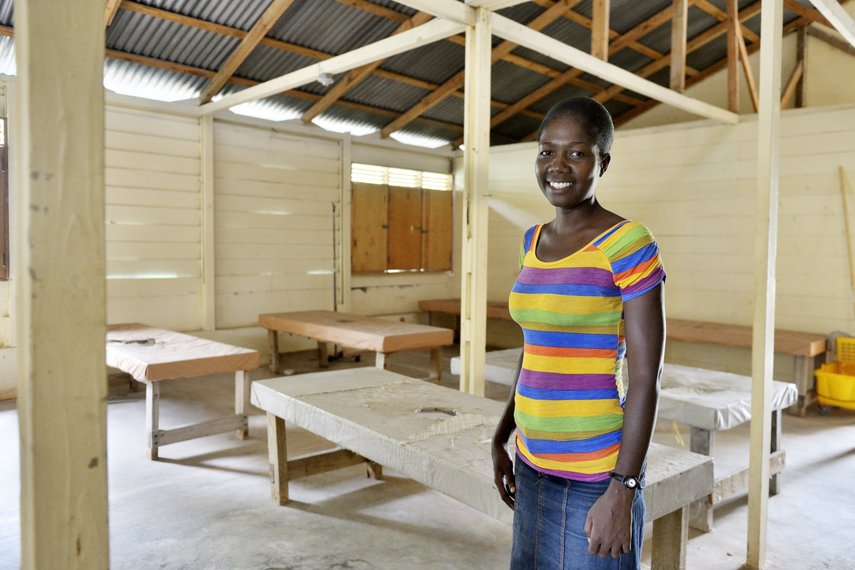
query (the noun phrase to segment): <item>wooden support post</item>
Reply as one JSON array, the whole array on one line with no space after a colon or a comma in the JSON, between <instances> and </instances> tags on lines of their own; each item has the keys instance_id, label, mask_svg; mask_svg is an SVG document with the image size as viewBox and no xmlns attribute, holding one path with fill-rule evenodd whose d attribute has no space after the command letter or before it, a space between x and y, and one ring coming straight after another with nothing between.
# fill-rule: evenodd
<instances>
[{"instance_id":1,"label":"wooden support post","mask_svg":"<svg viewBox=\"0 0 855 570\"><path fill-rule=\"evenodd\" d=\"M435 375L433 379L436 383L440 384L442 375L442 348L434 348L430 350L431 362L431 367L434 371Z\"/></svg>"},{"instance_id":2,"label":"wooden support post","mask_svg":"<svg viewBox=\"0 0 855 570\"><path fill-rule=\"evenodd\" d=\"M671 49L670 80L670 88L681 93L685 90L686 68L687 40L687 28L688 0L673 0L673 5L674 11L672 19Z\"/></svg>"},{"instance_id":3,"label":"wooden support post","mask_svg":"<svg viewBox=\"0 0 855 570\"><path fill-rule=\"evenodd\" d=\"M739 88L738 77L739 55L739 48L737 44L739 40L736 30L740 25L738 17L738 0L726 0L727 4L727 78L728 100L728 109L735 113L739 113Z\"/></svg>"},{"instance_id":4,"label":"wooden support post","mask_svg":"<svg viewBox=\"0 0 855 570\"><path fill-rule=\"evenodd\" d=\"M15 267L18 356L18 408L20 435L21 568L105 569L109 566L106 449L105 298L104 151L103 85L105 0L57 2L53 0L19 0L15 2L17 124L18 211L15 225L19 250Z\"/></svg>"},{"instance_id":5,"label":"wooden support post","mask_svg":"<svg viewBox=\"0 0 855 570\"><path fill-rule=\"evenodd\" d=\"M461 362L460 385L461 391L483 396L485 387L483 373L485 360L487 299L486 294L487 267L488 213L486 192L488 187L490 140L491 12L477 8L475 25L467 28L466 34L464 163L463 220L461 288L461 335L460 346Z\"/></svg>"},{"instance_id":6,"label":"wooden support post","mask_svg":"<svg viewBox=\"0 0 855 570\"><path fill-rule=\"evenodd\" d=\"M712 530L713 520L713 501L711 495L698 500L689 507L689 513L690 527L706 532ZM709 430L692 427L691 430L690 451L712 457L714 452L715 435L713 431Z\"/></svg>"},{"instance_id":7,"label":"wooden support post","mask_svg":"<svg viewBox=\"0 0 855 570\"><path fill-rule=\"evenodd\" d=\"M806 27L800 27L797 32L797 48L796 59L804 64L806 61ZM803 69L796 91L795 108L801 108L805 106L805 87L807 70L805 65L803 65Z\"/></svg>"},{"instance_id":8,"label":"wooden support post","mask_svg":"<svg viewBox=\"0 0 855 570\"><path fill-rule=\"evenodd\" d=\"M210 114L199 117L200 125L201 168L200 177L201 182L202 220L202 316L201 322L203 330L212 331L216 329L215 258L214 201L214 133L213 118Z\"/></svg>"},{"instance_id":9,"label":"wooden support post","mask_svg":"<svg viewBox=\"0 0 855 570\"><path fill-rule=\"evenodd\" d=\"M591 55L604 61L608 61L609 47L610 17L610 0L594 0L592 10L591 39Z\"/></svg>"},{"instance_id":10,"label":"wooden support post","mask_svg":"<svg viewBox=\"0 0 855 570\"><path fill-rule=\"evenodd\" d=\"M317 348L319 364L319 368L328 368L329 364L329 360L328 343L324 341L318 340L317 343Z\"/></svg>"},{"instance_id":11,"label":"wooden support post","mask_svg":"<svg viewBox=\"0 0 855 570\"><path fill-rule=\"evenodd\" d=\"M783 9L782 0L762 0L760 66L760 104L758 120L757 191L755 230L755 287L752 350L752 388L750 434L751 446L749 473L749 490L747 566L760 569L765 566L769 479L769 452L771 445L771 401L774 339L778 210L781 59Z\"/></svg>"},{"instance_id":12,"label":"wooden support post","mask_svg":"<svg viewBox=\"0 0 855 570\"><path fill-rule=\"evenodd\" d=\"M288 488L288 468L285 420L267 412L268 456L270 469L271 493L275 502L281 506L289 503Z\"/></svg>"},{"instance_id":13,"label":"wooden support post","mask_svg":"<svg viewBox=\"0 0 855 570\"><path fill-rule=\"evenodd\" d=\"M782 410L773 410L771 418L770 441L770 457L776 454L780 449L782 437ZM780 491L780 473L772 470L769 486L769 491L770 495L777 495Z\"/></svg>"}]
</instances>

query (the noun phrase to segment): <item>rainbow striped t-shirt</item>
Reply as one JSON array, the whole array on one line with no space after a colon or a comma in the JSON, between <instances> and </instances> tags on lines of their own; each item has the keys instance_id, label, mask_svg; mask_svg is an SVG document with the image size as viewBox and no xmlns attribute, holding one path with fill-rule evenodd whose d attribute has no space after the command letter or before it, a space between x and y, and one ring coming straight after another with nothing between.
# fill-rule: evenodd
<instances>
[{"instance_id":1,"label":"rainbow striped t-shirt","mask_svg":"<svg viewBox=\"0 0 855 570\"><path fill-rule=\"evenodd\" d=\"M520 254L521 269L509 298L510 314L524 332L524 355L515 395L516 447L522 459L538 471L574 480L591 481L605 480L615 466L621 442L625 391L620 372L625 351L623 303L643 294L656 287L665 277L657 245L648 229L639 223L625 220L607 230L581 249L567 257L550 263L539 260L535 253L541 226L534 226L525 233Z\"/></svg>"}]
</instances>

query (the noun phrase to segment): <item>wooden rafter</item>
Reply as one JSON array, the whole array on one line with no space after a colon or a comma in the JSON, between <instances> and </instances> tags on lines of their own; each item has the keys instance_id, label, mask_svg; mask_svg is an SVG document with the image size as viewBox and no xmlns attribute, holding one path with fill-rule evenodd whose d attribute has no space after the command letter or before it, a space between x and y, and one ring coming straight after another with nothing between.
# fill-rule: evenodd
<instances>
[{"instance_id":1,"label":"wooden rafter","mask_svg":"<svg viewBox=\"0 0 855 570\"><path fill-rule=\"evenodd\" d=\"M801 17L820 24L830 27L832 26L821 13L817 10L800 4L794 0L784 0L784 8L788 11L795 13Z\"/></svg>"},{"instance_id":2,"label":"wooden rafter","mask_svg":"<svg viewBox=\"0 0 855 570\"><path fill-rule=\"evenodd\" d=\"M104 23L105 27L111 24L119 7L121 0L106 0L105 6L104 19Z\"/></svg>"},{"instance_id":3,"label":"wooden rafter","mask_svg":"<svg viewBox=\"0 0 855 570\"><path fill-rule=\"evenodd\" d=\"M610 14L610 0L594 0L593 5L591 32L591 55L605 61L608 59L609 50Z\"/></svg>"},{"instance_id":4,"label":"wooden rafter","mask_svg":"<svg viewBox=\"0 0 855 570\"><path fill-rule=\"evenodd\" d=\"M615 125L618 127L659 105L659 102L651 99L640 105L639 105L615 118ZM690 87L706 79L725 68L728 59L724 58L723 59L709 66L696 76L687 79L687 87ZM784 25L783 32L783 36L807 26L811 21L805 18L798 18ZM760 46L759 42L749 44L746 48L749 54L753 53L758 50ZM745 8L743 11L750 9L753 5ZM744 20L743 15L741 11L740 19Z\"/></svg>"},{"instance_id":5,"label":"wooden rafter","mask_svg":"<svg viewBox=\"0 0 855 570\"><path fill-rule=\"evenodd\" d=\"M839 50L850 55L855 55L855 46L850 45L849 43L841 39L813 26L808 26L805 28L807 35L816 38Z\"/></svg>"},{"instance_id":6,"label":"wooden rafter","mask_svg":"<svg viewBox=\"0 0 855 570\"><path fill-rule=\"evenodd\" d=\"M527 107L553 92L567 83L573 78L577 77L583 73L581 70L571 68L556 78L527 95L503 111L493 116L491 126L495 127ZM610 56L626 47L639 38L652 31L671 19L675 8L671 5L613 41L610 46ZM598 93L607 93L611 88L604 90L598 88ZM669 61L666 57L665 61Z\"/></svg>"},{"instance_id":7,"label":"wooden rafter","mask_svg":"<svg viewBox=\"0 0 855 570\"><path fill-rule=\"evenodd\" d=\"M292 4L294 0L273 0L265 11L242 40L210 82L200 97L201 104L209 102L220 90L250 54L259 44L261 40Z\"/></svg>"},{"instance_id":8,"label":"wooden rafter","mask_svg":"<svg viewBox=\"0 0 855 570\"><path fill-rule=\"evenodd\" d=\"M685 88L686 47L687 39L688 9L688 4L687 0L674 0L673 5L674 11L672 19L671 50L670 77L669 85L671 89L682 93Z\"/></svg>"},{"instance_id":9,"label":"wooden rafter","mask_svg":"<svg viewBox=\"0 0 855 570\"><path fill-rule=\"evenodd\" d=\"M745 41L741 33L740 26L734 27L737 38L737 45L739 54L753 108L755 112L759 110L759 99L756 84L745 44Z\"/></svg>"},{"instance_id":10,"label":"wooden rafter","mask_svg":"<svg viewBox=\"0 0 855 570\"><path fill-rule=\"evenodd\" d=\"M436 90L425 97L414 106L381 130L381 137L386 137L401 128L426 111L438 104L450 93L463 85L465 78L465 69L457 73L444 83ZM539 30L558 19L565 12L572 9L581 0L561 0L545 11L528 24L531 29ZM493 62L508 54L517 46L513 43L505 41L492 49L491 56Z\"/></svg>"},{"instance_id":11,"label":"wooden rafter","mask_svg":"<svg viewBox=\"0 0 855 570\"><path fill-rule=\"evenodd\" d=\"M786 87L782 95L780 104L782 108L786 106L795 93L804 69L804 61L800 60L794 69L789 79Z\"/></svg>"},{"instance_id":12,"label":"wooden rafter","mask_svg":"<svg viewBox=\"0 0 855 570\"><path fill-rule=\"evenodd\" d=\"M721 10L707 0L698 0L696 4L697 7L709 15L717 19L720 23L724 23L728 22L727 12ZM741 25L741 32L744 37L751 42L759 42L759 36L750 29L743 25Z\"/></svg>"},{"instance_id":13,"label":"wooden rafter","mask_svg":"<svg viewBox=\"0 0 855 570\"><path fill-rule=\"evenodd\" d=\"M811 0L811 2L822 14L835 30L836 30L855 48L855 21L843 8L836 0Z\"/></svg>"},{"instance_id":14,"label":"wooden rafter","mask_svg":"<svg viewBox=\"0 0 855 570\"><path fill-rule=\"evenodd\" d=\"M302 115L302 121L307 123L330 107L343 96L346 91L360 83L369 76L382 64L384 60L379 60L365 66L350 71L331 88L324 96ZM429 14L418 12L413 17L402 22L391 35L398 34L423 24L432 18Z\"/></svg>"},{"instance_id":15,"label":"wooden rafter","mask_svg":"<svg viewBox=\"0 0 855 570\"><path fill-rule=\"evenodd\" d=\"M123 0L121 5L122 9L187 26L240 39L246 36L246 31L138 3L132 0ZM332 58L334 54L286 42L265 36L259 44L282 51L321 61ZM438 84L379 68L372 73L377 76L430 91L437 88ZM365 3L380 9L377 14L387 18L387 11L401 16L400 22L406 20L407 16L383 7L360 0L336 0L342 3L362 8ZM526 110L525 114L538 120L544 117L542 113ZM397 115L382 109L364 106L382 115ZM501 109L507 107L506 103L494 100L491 105ZM147 57L148 65L163 67L150 62L171 63ZM305 92L298 91L287 94L307 99ZM450 95L462 99L465 95L460 91L455 91ZM639 99L627 98L626 103L631 104L640 103ZM233 76L235 84L245 84L245 80ZM340 100L335 106L347 107ZM213 77L214 72L210 72L206 77ZM0 34L4 33L0 27ZM252 82L252 86L258 83Z\"/></svg>"},{"instance_id":16,"label":"wooden rafter","mask_svg":"<svg viewBox=\"0 0 855 570\"><path fill-rule=\"evenodd\" d=\"M737 43L738 39L736 32L738 13L738 0L726 0L727 17L729 23L727 29L727 79L728 101L728 109L734 112L739 112L739 101L738 64L739 51Z\"/></svg>"}]
</instances>

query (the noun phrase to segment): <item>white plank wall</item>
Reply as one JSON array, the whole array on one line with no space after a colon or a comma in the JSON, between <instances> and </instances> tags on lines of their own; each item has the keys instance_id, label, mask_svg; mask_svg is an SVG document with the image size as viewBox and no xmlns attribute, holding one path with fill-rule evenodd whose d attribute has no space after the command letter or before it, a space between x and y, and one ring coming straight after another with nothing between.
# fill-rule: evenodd
<instances>
[{"instance_id":1,"label":"white plank wall","mask_svg":"<svg viewBox=\"0 0 855 570\"><path fill-rule=\"evenodd\" d=\"M146 111L108 106L106 110L105 156L106 166L106 215L108 298L108 319L110 323L136 321L179 330L200 329L201 239L199 122L195 119Z\"/></svg>"},{"instance_id":2,"label":"white plank wall","mask_svg":"<svg viewBox=\"0 0 855 570\"><path fill-rule=\"evenodd\" d=\"M340 144L336 141L298 137L259 128L219 122L215 124L215 256L217 329L253 326L259 313L334 308L334 262L335 258L334 207L340 201L341 165Z\"/></svg>"},{"instance_id":3,"label":"white plank wall","mask_svg":"<svg viewBox=\"0 0 855 570\"><path fill-rule=\"evenodd\" d=\"M661 245L669 277L666 300L669 316L750 325L752 312L754 189L756 124L749 115L739 126L720 126L706 121L617 133L611 166L601 184L600 201L607 207L650 226ZM851 204L855 202L855 106L784 111L782 118L781 188L777 327L823 333L841 330L855 334L855 314L849 280L838 171L841 164L848 172ZM520 235L532 220L547 221L551 216L533 178L534 143L495 148L496 159L491 169L491 179L490 298L498 300L506 296L515 274Z\"/></svg>"}]
</instances>

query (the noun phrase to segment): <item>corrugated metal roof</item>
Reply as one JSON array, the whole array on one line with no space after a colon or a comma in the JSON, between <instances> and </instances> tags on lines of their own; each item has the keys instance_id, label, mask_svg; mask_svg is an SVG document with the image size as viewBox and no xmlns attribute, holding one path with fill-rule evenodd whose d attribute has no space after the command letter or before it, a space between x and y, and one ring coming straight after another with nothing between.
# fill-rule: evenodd
<instances>
[{"instance_id":1,"label":"corrugated metal roof","mask_svg":"<svg viewBox=\"0 0 855 570\"><path fill-rule=\"evenodd\" d=\"M230 35L140 14L133 10L136 3L243 31L250 30L272 0L124 0L107 32L107 48L215 72L220 68L240 42ZM363 7L373 4L378 10L361 9L350 0L295 0L267 35L283 42L338 55L389 36L414 10L391 0L364 0ZM374 75L348 90L341 100L365 106L365 110L342 104L332 106L319 121L340 130L349 120L358 128L381 128L393 119L389 112L403 113L431 92L402 81ZM117 60L106 61L104 82L114 88L169 99L196 96L209 80L196 74L177 73L168 67L154 68ZM382 63L381 70L440 85L464 69L465 47L449 40L442 40L390 58ZM259 45L236 71L236 76L260 82L315 64L318 60L281 48ZM552 78L506 61L497 61L492 72L492 98L512 105ZM460 130L444 128L438 122L463 125L463 100L449 95L422 115L431 121L412 122L401 129L402 133L459 138ZM289 94L278 95L251 106L250 112L282 118L299 115L331 88L314 81ZM670 6L672 0L611 0L610 27L621 35ZM562 16L544 28L544 33L585 52L589 51L591 34L589 28ZM507 142L523 137L537 128L537 120L522 114L505 121L494 130L494 141ZM726 56L723 35L689 54L686 63L701 70L721 61ZM544 113L551 104L573 95L594 95L590 90L566 84L530 105L528 109ZM652 58L627 47L609 58L611 63L633 72L653 62ZM670 21L637 41L665 55L670 51ZM522 23L530 22L545 10L533 1L503 9L500 14ZM719 24L718 19L693 6L689 12L689 39ZM512 53L562 73L570 67L526 48L518 47ZM0 36L0 72L14 72L14 41ZM13 0L0 0L0 25L13 25ZM605 105L616 115L631 108L625 100L611 99ZM574 8L576 13L590 19L593 0L584 0ZM669 70L667 65L648 78L660 84L667 84ZM582 73L579 77L600 88L608 88L608 82ZM743 25L759 34L760 19L756 16ZM244 88L234 84L226 84L223 94ZM724 11L726 0L710 0L711 4ZM740 10L759 0L739 0ZM812 7L809 0L798 0L802 6ZM784 12L788 21L797 15ZM493 46L503 40L494 35Z\"/></svg>"}]
</instances>

